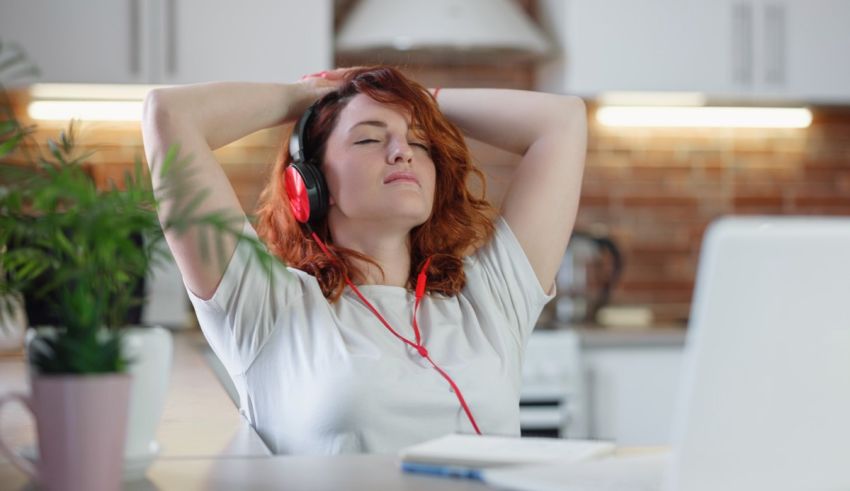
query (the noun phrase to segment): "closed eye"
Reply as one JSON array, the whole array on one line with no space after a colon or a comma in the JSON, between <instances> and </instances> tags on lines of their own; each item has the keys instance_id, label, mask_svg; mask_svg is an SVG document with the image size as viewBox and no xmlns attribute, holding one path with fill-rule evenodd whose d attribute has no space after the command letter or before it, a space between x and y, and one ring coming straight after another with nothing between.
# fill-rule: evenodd
<instances>
[{"instance_id":1,"label":"closed eye","mask_svg":"<svg viewBox=\"0 0 850 491\"><path fill-rule=\"evenodd\" d=\"M431 151L427 144L416 142L408 142L408 144L412 146L416 146L421 148L427 152ZM354 142L356 144L366 144L370 143L381 142L379 140L371 139L365 139Z\"/></svg>"}]
</instances>

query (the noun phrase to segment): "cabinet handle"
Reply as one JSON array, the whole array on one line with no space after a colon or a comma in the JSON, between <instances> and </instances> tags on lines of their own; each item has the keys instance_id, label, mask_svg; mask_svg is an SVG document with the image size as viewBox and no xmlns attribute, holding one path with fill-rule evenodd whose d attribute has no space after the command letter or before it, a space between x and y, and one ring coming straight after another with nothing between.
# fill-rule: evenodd
<instances>
[{"instance_id":1,"label":"cabinet handle","mask_svg":"<svg viewBox=\"0 0 850 491\"><path fill-rule=\"evenodd\" d=\"M752 5L745 3L735 3L732 7L732 40L733 80L736 84L751 86L753 79L753 52L752 29L753 24Z\"/></svg>"},{"instance_id":2,"label":"cabinet handle","mask_svg":"<svg viewBox=\"0 0 850 491\"><path fill-rule=\"evenodd\" d=\"M786 29L785 6L778 4L768 4L764 6L764 22L765 26L764 43L765 68L764 77L765 84L780 86L784 84L785 80Z\"/></svg>"},{"instance_id":3,"label":"cabinet handle","mask_svg":"<svg viewBox=\"0 0 850 491\"><path fill-rule=\"evenodd\" d=\"M138 75L140 72L140 51L141 47L140 4L139 0L129 0L128 6L129 10L129 70L132 75Z\"/></svg>"},{"instance_id":4,"label":"cabinet handle","mask_svg":"<svg viewBox=\"0 0 850 491\"><path fill-rule=\"evenodd\" d=\"M165 62L166 68L166 73L170 75L175 75L177 67L176 36L177 15L176 0L166 0L166 13L165 17L166 27L166 58Z\"/></svg>"}]
</instances>

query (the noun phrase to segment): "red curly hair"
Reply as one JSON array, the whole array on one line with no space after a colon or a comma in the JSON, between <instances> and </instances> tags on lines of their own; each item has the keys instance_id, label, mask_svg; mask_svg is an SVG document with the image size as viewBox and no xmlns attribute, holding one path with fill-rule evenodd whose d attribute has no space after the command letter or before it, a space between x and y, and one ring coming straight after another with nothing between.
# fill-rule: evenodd
<instances>
[{"instance_id":1,"label":"red curly hair","mask_svg":"<svg viewBox=\"0 0 850 491\"><path fill-rule=\"evenodd\" d=\"M412 124L420 125L429 139L431 156L436 168L435 198L432 211L426 222L410 231L411 263L407 287L413 289L418 272L428 257L432 257L428 272L427 291L452 296L458 293L465 285L462 255L467 251L488 241L494 233L493 217L495 210L486 198L486 183L484 175L474 164L461 132L440 112L434 99L424 87L391 67L378 66L355 69L347 72L340 88L319 100L305 137L306 142L305 155L315 156L315 162L324 163L325 144L336 124L340 113L356 94L365 94L376 101L396 107L412 116ZM351 260L355 258L374 264L383 271L374 259L356 251L333 244L326 217L312 227L339 261L326 256L304 227L295 220L288 205L285 183L285 170L292 160L289 153L289 130L284 136L272 177L261 194L257 211L257 232L273 254L290 266L305 271L316 278L325 297L332 303L337 301L345 288L345 274L356 284L363 281L364 275ZM473 196L466 183L469 175L474 175L482 182L481 197Z\"/></svg>"}]
</instances>

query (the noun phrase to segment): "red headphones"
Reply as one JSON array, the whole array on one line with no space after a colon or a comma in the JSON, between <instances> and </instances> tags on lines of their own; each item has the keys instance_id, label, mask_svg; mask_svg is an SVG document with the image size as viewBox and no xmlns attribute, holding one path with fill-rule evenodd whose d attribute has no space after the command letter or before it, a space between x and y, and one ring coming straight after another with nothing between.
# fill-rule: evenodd
<instances>
[{"instance_id":1,"label":"red headphones","mask_svg":"<svg viewBox=\"0 0 850 491\"><path fill-rule=\"evenodd\" d=\"M294 128L290 139L289 148L292 161L285 171L285 184L287 197L294 217L300 223L308 224L315 223L326 215L329 205L329 193L325 179L319 168L319 163L305 157L306 136L305 131L312 118L315 111L315 104L309 107L302 115Z\"/></svg>"},{"instance_id":2,"label":"red headphones","mask_svg":"<svg viewBox=\"0 0 850 491\"><path fill-rule=\"evenodd\" d=\"M306 158L306 130L316 110L316 104L312 104L302 115L293 130L289 146L292 162L285 171L285 187L290 208L296 221L305 225L316 242L328 257L335 258L312 228L311 226L326 215L329 207L329 193L325 179L319 168L319 163L310 158ZM346 283L369 309L390 332L404 343L416 350L420 356L428 360L433 367L447 380L475 431L480 435L480 430L460 390L448 374L433 361L422 342L416 318L416 314L421 300L425 293L427 281L427 269L431 260L430 256L423 265L417 278L413 319L414 341L409 340L394 330L378 311L361 293L346 275L344 279Z\"/></svg>"}]
</instances>

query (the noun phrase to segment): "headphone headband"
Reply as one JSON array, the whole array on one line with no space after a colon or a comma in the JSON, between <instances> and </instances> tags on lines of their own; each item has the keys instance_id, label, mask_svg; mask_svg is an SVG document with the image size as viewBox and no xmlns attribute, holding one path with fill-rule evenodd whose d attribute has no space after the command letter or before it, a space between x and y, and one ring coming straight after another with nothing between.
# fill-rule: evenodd
<instances>
[{"instance_id":1,"label":"headphone headband","mask_svg":"<svg viewBox=\"0 0 850 491\"><path fill-rule=\"evenodd\" d=\"M305 149L306 145L306 130L310 122L315 111L316 106L315 103L309 106L300 117L294 128L290 138L289 150L294 162L302 163L306 161Z\"/></svg>"}]
</instances>

